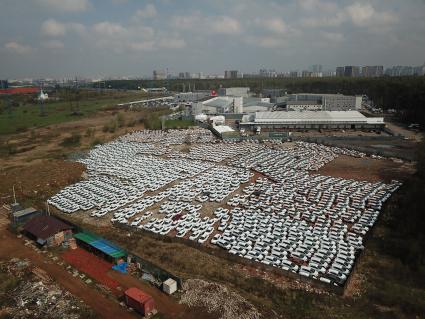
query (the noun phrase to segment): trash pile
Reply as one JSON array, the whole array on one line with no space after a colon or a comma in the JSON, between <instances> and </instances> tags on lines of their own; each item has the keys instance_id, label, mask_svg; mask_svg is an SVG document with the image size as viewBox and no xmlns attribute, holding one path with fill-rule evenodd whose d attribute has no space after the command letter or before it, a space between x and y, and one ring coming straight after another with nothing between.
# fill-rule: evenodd
<instances>
[{"instance_id":1,"label":"trash pile","mask_svg":"<svg viewBox=\"0 0 425 319\"><path fill-rule=\"evenodd\" d=\"M7 292L13 305L5 310L10 318L20 318L24 319L28 318L69 319L73 319L86 318L88 313L90 312L89 308L69 292L64 290L58 285L52 281L44 271L36 267L33 267L29 261L15 258L7 262L0 263L0 272L6 274L10 274L19 280L14 288Z\"/></svg>"},{"instance_id":2,"label":"trash pile","mask_svg":"<svg viewBox=\"0 0 425 319\"><path fill-rule=\"evenodd\" d=\"M260 318L260 314L257 309L240 295L231 291L223 285L213 283L198 279L188 279L183 284L183 292L180 303L188 305L190 307L205 307L209 313L218 314L220 319L256 319Z\"/></svg>"}]
</instances>

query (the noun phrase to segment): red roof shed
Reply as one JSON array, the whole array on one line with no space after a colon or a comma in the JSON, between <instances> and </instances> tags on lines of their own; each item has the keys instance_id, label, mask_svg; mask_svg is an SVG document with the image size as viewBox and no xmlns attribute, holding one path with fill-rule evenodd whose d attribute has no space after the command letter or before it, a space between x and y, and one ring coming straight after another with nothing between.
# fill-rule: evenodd
<instances>
[{"instance_id":1,"label":"red roof shed","mask_svg":"<svg viewBox=\"0 0 425 319\"><path fill-rule=\"evenodd\" d=\"M143 315L146 315L152 312L155 308L155 304L154 300L151 296L139 289L132 287L134 288L130 288L125 291L125 298L126 304L130 307L134 309Z\"/></svg>"}]
</instances>

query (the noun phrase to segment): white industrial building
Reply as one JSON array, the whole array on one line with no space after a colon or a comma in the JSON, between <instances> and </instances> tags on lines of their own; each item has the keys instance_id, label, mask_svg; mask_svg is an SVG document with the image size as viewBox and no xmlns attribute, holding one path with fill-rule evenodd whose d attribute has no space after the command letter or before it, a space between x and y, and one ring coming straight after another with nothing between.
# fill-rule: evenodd
<instances>
[{"instance_id":1,"label":"white industrial building","mask_svg":"<svg viewBox=\"0 0 425 319\"><path fill-rule=\"evenodd\" d=\"M216 114L233 113L238 114L255 112L268 111L273 108L274 104L270 103L270 98L247 98L239 96L219 96L205 101L199 102L192 106L192 114L196 116L200 114Z\"/></svg>"},{"instance_id":2,"label":"white industrial building","mask_svg":"<svg viewBox=\"0 0 425 319\"><path fill-rule=\"evenodd\" d=\"M317 110L319 106L321 106L320 110L327 111L342 111L357 110L361 109L362 101L362 96L351 96L340 94L326 94L304 93L300 93L296 94L290 94L283 97L276 98L278 103L287 103L287 109L298 110L302 109L309 110ZM300 107L297 107L296 104L299 103ZM300 106L305 106L303 108Z\"/></svg>"},{"instance_id":3,"label":"white industrial building","mask_svg":"<svg viewBox=\"0 0 425 319\"><path fill-rule=\"evenodd\" d=\"M250 95L250 88L248 87L232 87L228 88L220 88L218 91L218 95L221 96L234 96L249 97Z\"/></svg>"},{"instance_id":4,"label":"white industrial building","mask_svg":"<svg viewBox=\"0 0 425 319\"><path fill-rule=\"evenodd\" d=\"M255 130L260 127L261 130L270 131L282 129L368 129L381 129L385 127L384 119L380 117L369 118L357 111L278 111L274 112L257 112L252 114L244 115L240 124L242 128Z\"/></svg>"}]
</instances>

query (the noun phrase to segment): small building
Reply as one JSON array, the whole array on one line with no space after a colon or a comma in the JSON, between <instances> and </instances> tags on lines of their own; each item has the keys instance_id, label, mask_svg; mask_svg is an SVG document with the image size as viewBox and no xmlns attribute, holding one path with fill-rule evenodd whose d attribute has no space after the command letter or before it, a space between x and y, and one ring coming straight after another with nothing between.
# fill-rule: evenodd
<instances>
[{"instance_id":1,"label":"small building","mask_svg":"<svg viewBox=\"0 0 425 319\"><path fill-rule=\"evenodd\" d=\"M24 227L24 231L29 237L34 239L39 245L56 246L60 245L66 240L72 237L72 226L68 225L56 218L51 216L36 216L31 219L26 223Z\"/></svg>"},{"instance_id":2,"label":"small building","mask_svg":"<svg viewBox=\"0 0 425 319\"><path fill-rule=\"evenodd\" d=\"M155 310L155 303L153 298L149 295L141 290L133 287L126 290L124 294L125 296L125 301L126 305L132 308L138 312L142 315L146 316L151 313Z\"/></svg>"},{"instance_id":3,"label":"small building","mask_svg":"<svg viewBox=\"0 0 425 319\"><path fill-rule=\"evenodd\" d=\"M39 211L32 207L31 207L24 209L20 209L12 212L11 216L13 224L17 225L18 224L22 224L34 217L42 215L42 212Z\"/></svg>"},{"instance_id":4,"label":"small building","mask_svg":"<svg viewBox=\"0 0 425 319\"><path fill-rule=\"evenodd\" d=\"M163 291L168 294L170 295L177 291L177 282L171 278L170 278L163 282Z\"/></svg>"}]
</instances>

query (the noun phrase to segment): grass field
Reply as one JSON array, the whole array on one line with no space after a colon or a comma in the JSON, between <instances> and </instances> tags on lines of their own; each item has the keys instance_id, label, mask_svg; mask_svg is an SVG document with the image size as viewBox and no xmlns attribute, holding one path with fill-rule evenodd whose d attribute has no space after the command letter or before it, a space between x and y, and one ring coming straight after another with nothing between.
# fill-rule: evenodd
<instances>
[{"instance_id":1,"label":"grass field","mask_svg":"<svg viewBox=\"0 0 425 319\"><path fill-rule=\"evenodd\" d=\"M183 128L187 128L194 125L194 122L190 120L168 120L166 121L165 122L165 127L170 129Z\"/></svg>"},{"instance_id":2,"label":"grass field","mask_svg":"<svg viewBox=\"0 0 425 319\"><path fill-rule=\"evenodd\" d=\"M77 120L89 115L93 114L102 109L113 106L120 103L142 98L145 96L139 93L122 93L121 92L113 95L90 97L80 101L79 106L81 115L72 115L70 104L68 101L49 102L44 105L46 116L40 116L40 108L38 104L26 104L13 108L11 112L3 111L0 115L0 134L9 134L24 131L30 128L40 127Z\"/></svg>"}]
</instances>

